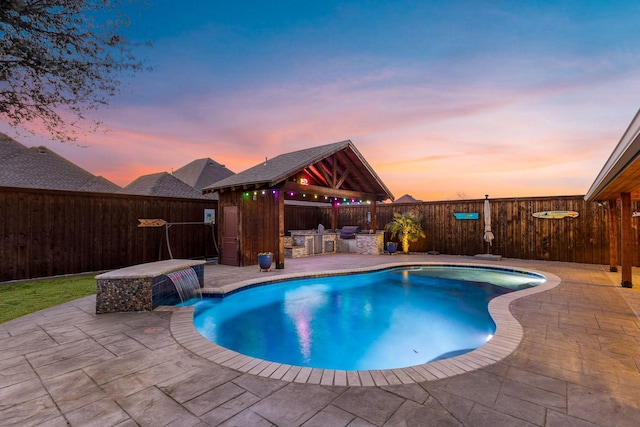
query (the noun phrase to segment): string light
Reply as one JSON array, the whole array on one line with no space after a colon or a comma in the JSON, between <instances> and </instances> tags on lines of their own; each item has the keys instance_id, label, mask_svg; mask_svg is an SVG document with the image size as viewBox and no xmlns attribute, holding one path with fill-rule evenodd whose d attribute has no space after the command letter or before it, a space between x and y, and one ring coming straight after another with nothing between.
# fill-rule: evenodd
<instances>
[{"instance_id":1,"label":"string light","mask_svg":"<svg viewBox=\"0 0 640 427\"><path fill-rule=\"evenodd\" d=\"M372 202L370 200L366 200L351 198L341 198L324 195L313 194L313 199L317 200L322 198L328 202L333 202L337 206L342 204L351 205L371 204ZM257 190L253 191L253 200L257 200L256 197L259 193L262 195L266 195L268 191L270 191L272 195L276 196L279 194L277 189L270 189L270 190ZM288 191L285 193L288 197L295 198L297 194L297 196L301 198L307 198L307 193L297 193L294 191ZM248 199L251 195L251 191L246 191L248 192L243 192L243 196Z\"/></svg>"}]
</instances>

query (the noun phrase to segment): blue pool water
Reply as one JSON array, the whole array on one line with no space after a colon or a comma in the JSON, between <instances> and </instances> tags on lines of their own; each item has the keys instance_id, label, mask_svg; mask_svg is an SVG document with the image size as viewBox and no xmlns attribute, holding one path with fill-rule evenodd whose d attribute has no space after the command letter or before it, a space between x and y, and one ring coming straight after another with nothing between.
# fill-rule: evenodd
<instances>
[{"instance_id":1,"label":"blue pool water","mask_svg":"<svg viewBox=\"0 0 640 427\"><path fill-rule=\"evenodd\" d=\"M416 365L468 352L483 345L493 336L495 326L488 312L488 301L499 295L543 283L546 279L541 275L500 269L442 266L422 266L397 268L373 272L287 281L246 289L222 298L206 298L195 303L194 323L197 330L208 339L222 346L252 357L287 364L327 369L350 370L391 369Z\"/></svg>"}]
</instances>

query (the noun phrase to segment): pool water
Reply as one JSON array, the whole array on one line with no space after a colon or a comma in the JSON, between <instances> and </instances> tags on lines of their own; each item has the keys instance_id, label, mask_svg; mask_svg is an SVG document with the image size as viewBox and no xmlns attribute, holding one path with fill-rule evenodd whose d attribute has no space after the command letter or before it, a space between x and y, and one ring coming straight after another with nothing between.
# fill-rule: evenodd
<instances>
[{"instance_id":1,"label":"pool water","mask_svg":"<svg viewBox=\"0 0 640 427\"><path fill-rule=\"evenodd\" d=\"M206 298L195 303L194 323L197 330L208 339L222 346L252 357L293 365L335 370L366 370L399 368L416 365L469 352L485 344L495 332L495 326L488 312L488 302L499 295L545 282L544 276L507 270L470 267L422 266L397 268L373 272L285 281L243 290L222 298Z\"/></svg>"}]
</instances>

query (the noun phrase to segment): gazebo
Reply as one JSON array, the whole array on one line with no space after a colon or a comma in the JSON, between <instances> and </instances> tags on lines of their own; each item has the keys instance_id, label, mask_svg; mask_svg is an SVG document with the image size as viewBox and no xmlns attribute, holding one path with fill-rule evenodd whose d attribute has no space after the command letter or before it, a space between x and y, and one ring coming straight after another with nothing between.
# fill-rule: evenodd
<instances>
[{"instance_id":1,"label":"gazebo","mask_svg":"<svg viewBox=\"0 0 640 427\"><path fill-rule=\"evenodd\" d=\"M342 202L369 204L371 214L370 229L376 231L376 203L394 198L389 190L350 140L347 140L279 155L237 174L231 176L203 189L203 193L219 192L221 254L220 259L221 264L245 266L257 264L257 254L268 251L274 253L276 268L284 268L285 201L328 203L332 204L331 229L337 228L337 209Z\"/></svg>"},{"instance_id":2,"label":"gazebo","mask_svg":"<svg viewBox=\"0 0 640 427\"><path fill-rule=\"evenodd\" d=\"M626 287L632 287L632 269L633 261L632 238L632 200L640 200L640 109L635 116L584 198L588 201L595 201L602 205L608 204L610 231L610 271L617 271L617 266L621 264L621 286ZM620 200L620 218L618 218L617 200Z\"/></svg>"}]
</instances>

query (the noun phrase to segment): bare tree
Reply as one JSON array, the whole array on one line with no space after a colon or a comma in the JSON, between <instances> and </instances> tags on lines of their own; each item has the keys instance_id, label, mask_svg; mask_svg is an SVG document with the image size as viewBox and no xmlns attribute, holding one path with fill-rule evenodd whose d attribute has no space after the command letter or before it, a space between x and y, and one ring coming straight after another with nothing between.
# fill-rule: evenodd
<instances>
[{"instance_id":1,"label":"bare tree","mask_svg":"<svg viewBox=\"0 0 640 427\"><path fill-rule=\"evenodd\" d=\"M119 77L126 71L136 72L143 67L132 54L132 44L122 34L122 29L129 25L128 17L120 13L122 5L121 0L0 0L0 117L12 126L33 132L34 128L45 128L53 138L64 142L77 139L79 121L94 127L100 124L98 120L88 121L83 114L87 111L96 109L107 104L109 98L115 94L120 83Z\"/></svg>"},{"instance_id":2,"label":"bare tree","mask_svg":"<svg viewBox=\"0 0 640 427\"><path fill-rule=\"evenodd\" d=\"M471 199L465 191L458 191L456 194L456 200L466 200Z\"/></svg>"}]
</instances>

